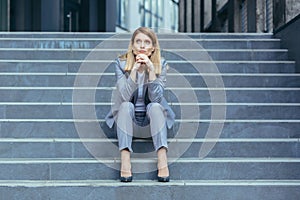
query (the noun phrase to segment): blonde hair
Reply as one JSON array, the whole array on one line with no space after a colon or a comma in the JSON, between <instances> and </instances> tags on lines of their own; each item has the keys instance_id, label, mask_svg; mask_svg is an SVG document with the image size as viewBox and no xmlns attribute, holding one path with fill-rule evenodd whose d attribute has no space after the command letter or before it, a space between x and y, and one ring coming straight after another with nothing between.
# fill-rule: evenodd
<instances>
[{"instance_id":1,"label":"blonde hair","mask_svg":"<svg viewBox=\"0 0 300 200\"><path fill-rule=\"evenodd\" d=\"M145 27L141 27L137 29L136 29L132 35L131 40L129 44L127 53L124 54L120 56L120 59L126 60L125 72L126 71L131 71L135 62L135 56L133 53L133 46L134 40L137 34L142 33L146 35L151 39L154 49L153 53L151 54L150 59L153 64L155 68L155 73L159 75L160 73L161 75L161 57L160 48L159 44L158 39L154 31L149 28Z\"/></svg>"}]
</instances>

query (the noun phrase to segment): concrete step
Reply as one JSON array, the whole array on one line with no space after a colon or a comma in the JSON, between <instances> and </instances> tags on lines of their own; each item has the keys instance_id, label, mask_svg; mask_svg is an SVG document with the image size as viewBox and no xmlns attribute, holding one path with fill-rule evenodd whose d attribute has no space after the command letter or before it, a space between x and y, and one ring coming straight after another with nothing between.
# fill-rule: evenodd
<instances>
[{"instance_id":1,"label":"concrete step","mask_svg":"<svg viewBox=\"0 0 300 200\"><path fill-rule=\"evenodd\" d=\"M255 87L251 88L247 87L219 88L200 88L198 87L193 90L188 90L188 94L196 96L198 101L194 102L193 99L189 100L185 99L179 101L180 93L184 91L187 88L166 88L165 92L165 96L169 103L175 103L179 102L183 103L206 103L207 106L211 103L235 103L243 103L251 105L257 103L271 104L289 104L300 103L300 88L276 87ZM80 91L79 88L71 87L0 87L1 102L0 105L4 106L7 105L22 104L31 103L36 106L40 103L43 105L72 105L72 103L78 103L78 101L73 99L73 93ZM95 101L86 100L86 103L98 103L101 105L102 103L109 104L111 101L111 97L112 93L111 88L102 87L96 88L92 87L81 90L87 95L95 94ZM211 96L216 95L224 95L224 91L227 98L217 99L212 101Z\"/></svg>"},{"instance_id":2,"label":"concrete step","mask_svg":"<svg viewBox=\"0 0 300 200\"><path fill-rule=\"evenodd\" d=\"M90 32L86 33L82 32L44 32L0 32L0 38L35 38L39 39L44 38L49 38L53 39L58 38L70 38L74 39L79 38L107 38L114 37L130 39L132 33L123 33L117 34L114 32L107 32L103 33L95 32L94 33ZM162 39L163 38L171 38L186 37L190 37L196 39L222 39L220 38L229 39L231 38L236 39L247 39L245 38L254 39L269 39L274 38L272 33L267 33L158 33L158 37Z\"/></svg>"},{"instance_id":3,"label":"concrete step","mask_svg":"<svg viewBox=\"0 0 300 200\"><path fill-rule=\"evenodd\" d=\"M171 200L192 200L201 198L206 199L222 199L233 200L241 198L245 200L261 199L268 200L278 200L287 199L296 200L300 194L299 188L300 180L275 180L214 180L202 180L192 181L188 180L172 181L168 183L159 183L155 181L141 180L126 184L114 180L110 181L106 180L88 180L72 181L68 180L40 181L12 180L10 181L4 180L0 182L0 197L6 197L2 199L30 199L34 200L39 199L97 199L101 200L112 199L135 199L141 197L146 200L160 199Z\"/></svg>"},{"instance_id":4,"label":"concrete step","mask_svg":"<svg viewBox=\"0 0 300 200\"><path fill-rule=\"evenodd\" d=\"M212 115L212 109L220 110L225 109L226 118L234 120L239 119L243 120L250 119L257 120L270 119L295 120L300 119L300 104L294 105L281 106L280 104L275 106L269 105L262 105L258 106L254 105L231 105L227 106L221 105L190 105L180 104L178 105L171 105L176 115L176 119L181 119L181 113L184 112L195 113L186 120L201 119L205 119L203 120L211 119ZM111 108L111 105L49 105L2 105L0 111L0 119L69 119L73 119L73 113L77 110L95 110L97 118L100 119L104 119L104 118ZM91 115L86 114L86 116L83 115L81 119L87 120L91 119ZM199 109L199 112L188 112L192 109ZM223 116L220 116L216 119L224 120Z\"/></svg>"},{"instance_id":5,"label":"concrete step","mask_svg":"<svg viewBox=\"0 0 300 200\"><path fill-rule=\"evenodd\" d=\"M296 158L300 156L299 139L295 138L289 139L238 139L214 140L206 141L202 139L196 140L192 138L188 139L179 139L169 140L169 147L168 156L177 158L182 157L182 158L199 157L200 149L206 147L203 145L214 145L211 150L207 149L206 150L207 157L215 158L226 157L291 157ZM117 145L117 139L89 139L79 138L57 139L53 138L45 139L29 139L0 139L1 149L0 154L1 158L82 158L110 158L119 156L119 151ZM133 150L137 155L144 156L149 154L155 156L153 145L151 140L135 140L133 143Z\"/></svg>"},{"instance_id":6,"label":"concrete step","mask_svg":"<svg viewBox=\"0 0 300 200\"><path fill-rule=\"evenodd\" d=\"M163 49L162 52L162 56L169 60L203 60L201 61L235 60L254 61L258 60L265 61L276 60L280 61L284 60L288 60L287 50L283 49L221 49L223 50L215 49L204 49L200 50L194 49L183 50L173 49ZM68 50L62 49L22 49L0 48L0 59L4 59L9 60L9 59L26 60L38 59L59 60L87 59L100 60L107 59L113 60L120 55L127 51L124 49L99 49L95 50L89 49L72 49Z\"/></svg>"},{"instance_id":7,"label":"concrete step","mask_svg":"<svg viewBox=\"0 0 300 200\"><path fill-rule=\"evenodd\" d=\"M188 81L190 87L300 87L300 74L259 74L261 73L252 74L240 73L242 74L233 73L235 74L207 73L169 73L167 76L167 80L166 87L172 89L170 88L182 87L185 81ZM75 80L81 80L86 82L85 87L91 87L96 86L94 81L89 84L89 80L100 79L97 87L114 87L116 83L115 74L113 73L63 73L65 72L57 73L23 73L17 72L15 73L0 73L0 81L1 87L73 87L75 84ZM220 81L224 82L221 85Z\"/></svg>"},{"instance_id":8,"label":"concrete step","mask_svg":"<svg viewBox=\"0 0 300 200\"><path fill-rule=\"evenodd\" d=\"M300 123L293 122L292 120L284 122L279 122L276 120L266 122L258 120L240 121L235 120L231 121L224 121L224 126L220 135L220 138L226 139L227 138L243 139L247 138L251 139L252 138L298 138L300 134L298 130L300 130ZM14 138L18 139L27 138L62 138L60 139L69 138L78 138L79 136L75 126L74 122L52 121L15 121L5 120L0 122L0 137L4 139L7 138ZM173 129L168 132L170 138L174 137L174 131L178 130L179 125L184 126L185 123L191 123L199 127L197 133L193 133L195 138L205 138L210 125L215 123L204 121L200 123L196 122L176 122ZM99 137L99 130L93 127L91 122L75 122L81 124L86 124L86 130L91 138L95 138ZM108 129L104 122L99 122L100 128L106 136L108 138L116 138L116 135L113 129Z\"/></svg>"},{"instance_id":9,"label":"concrete step","mask_svg":"<svg viewBox=\"0 0 300 200\"><path fill-rule=\"evenodd\" d=\"M107 48L117 48L127 49L130 40L126 38L123 39L119 38L112 38L110 39L100 38L47 38L49 39L42 38L0 38L1 48L33 48L44 49L52 48L65 49L80 49ZM174 48L185 49L189 49L194 46L197 46L201 49L218 49L222 48L227 49L227 48L234 49L276 49L280 48L280 39L214 39L195 39L187 37L185 38L168 38L159 40L160 46L163 49Z\"/></svg>"},{"instance_id":10,"label":"concrete step","mask_svg":"<svg viewBox=\"0 0 300 200\"><path fill-rule=\"evenodd\" d=\"M131 34L99 33L24 33L0 33L0 97L0 199L123 199L135 199L140 196L144 199L276 199L297 199L300 194L300 148L299 144L300 116L299 112L300 96L299 76L295 73L295 62L288 60L287 49L280 49L280 40L274 39L272 34L159 34L162 53L169 63L168 85L165 95L177 114L176 124L168 133L169 150L168 154L171 182L164 184L156 182L156 157L151 140L135 139L133 143L132 166L135 180L130 184L119 183L120 156L117 146L116 133L105 125L103 118L111 106L111 93L114 88L114 69L112 62L120 54L126 51ZM100 83L96 85L84 84L85 88L80 88L83 95L95 94L94 102L79 102L72 97L80 89L74 82L76 76L92 79L101 77ZM85 109L89 108L96 109L97 118L81 115L80 119L73 115L72 107ZM182 76L192 85L188 88L178 84L178 78ZM216 117L212 109L224 111L225 116ZM186 94L195 96L197 101L182 99ZM200 115L191 114L195 108L200 109ZM189 117L179 118L188 110ZM79 69L86 73L77 75ZM99 49L92 51L97 44Z\"/></svg>"},{"instance_id":11,"label":"concrete step","mask_svg":"<svg viewBox=\"0 0 300 200\"><path fill-rule=\"evenodd\" d=\"M233 180L286 179L300 179L300 173L299 168L300 163L299 158L210 158L201 159L197 158L185 158L175 159L169 158L170 163L169 168L172 182L182 180L218 180L222 181L227 180ZM0 161L0 166L1 172L0 176L1 180L47 180L51 181L58 180L119 180L120 158L110 159L61 159L57 158L51 159L23 159L19 158L13 159L2 159ZM157 162L155 158L145 158L141 159L132 159L132 170L134 178L134 182L138 180L156 180L157 176L157 170L155 170Z\"/></svg>"},{"instance_id":12,"label":"concrete step","mask_svg":"<svg viewBox=\"0 0 300 200\"><path fill-rule=\"evenodd\" d=\"M184 61L168 60L168 62L170 69L177 70L178 72L193 73L197 72L208 73L214 73L218 72L223 73L295 73L295 61L242 61L240 60L234 61ZM82 60L14 60L8 60L0 60L0 68L2 73L7 72L42 73L46 72L57 73L76 73L83 65L86 72L99 72L99 66L102 71L114 73L113 60L109 61L101 60L96 61L87 63Z\"/></svg>"}]
</instances>

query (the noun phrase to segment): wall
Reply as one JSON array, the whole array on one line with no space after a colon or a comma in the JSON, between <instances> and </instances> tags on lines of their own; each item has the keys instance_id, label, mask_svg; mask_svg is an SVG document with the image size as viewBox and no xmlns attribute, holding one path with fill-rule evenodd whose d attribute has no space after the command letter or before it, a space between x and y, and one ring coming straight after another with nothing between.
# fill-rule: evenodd
<instances>
[{"instance_id":1,"label":"wall","mask_svg":"<svg viewBox=\"0 0 300 200\"><path fill-rule=\"evenodd\" d=\"M296 62L296 72L299 73L300 71L300 42L299 38L300 30L300 13L298 16L291 20L291 21L281 28L275 33L275 37L281 39L281 44L282 48L286 48L289 50L288 55L289 55L289 59L297 61Z\"/></svg>"},{"instance_id":2,"label":"wall","mask_svg":"<svg viewBox=\"0 0 300 200\"><path fill-rule=\"evenodd\" d=\"M290 21L291 20L295 17L300 14L300 1L298 0L286 0L286 22Z\"/></svg>"}]
</instances>

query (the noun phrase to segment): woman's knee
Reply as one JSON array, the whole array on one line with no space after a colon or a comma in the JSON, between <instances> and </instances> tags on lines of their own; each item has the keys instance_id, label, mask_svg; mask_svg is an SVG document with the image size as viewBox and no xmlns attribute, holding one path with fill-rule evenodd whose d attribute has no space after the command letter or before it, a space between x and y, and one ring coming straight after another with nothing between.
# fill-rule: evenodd
<instances>
[{"instance_id":1,"label":"woman's knee","mask_svg":"<svg viewBox=\"0 0 300 200\"><path fill-rule=\"evenodd\" d=\"M159 113L163 113L163 111L162 106L158 103L151 103L147 105L147 111L149 114L153 113L157 113L155 114Z\"/></svg>"},{"instance_id":2,"label":"woman's knee","mask_svg":"<svg viewBox=\"0 0 300 200\"><path fill-rule=\"evenodd\" d=\"M125 102L121 103L121 104L119 108L119 112L122 111L128 111L129 112L134 109L134 105L130 102Z\"/></svg>"}]
</instances>

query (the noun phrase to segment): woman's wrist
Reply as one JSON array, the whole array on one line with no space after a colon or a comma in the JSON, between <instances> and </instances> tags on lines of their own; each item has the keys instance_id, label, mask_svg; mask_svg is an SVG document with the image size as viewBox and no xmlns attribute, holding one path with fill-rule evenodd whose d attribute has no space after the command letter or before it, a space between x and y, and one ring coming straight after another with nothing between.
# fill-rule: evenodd
<instances>
[{"instance_id":1,"label":"woman's wrist","mask_svg":"<svg viewBox=\"0 0 300 200\"><path fill-rule=\"evenodd\" d=\"M154 72L155 71L155 67L154 67L153 63L150 63L148 66L149 72Z\"/></svg>"},{"instance_id":2,"label":"woman's wrist","mask_svg":"<svg viewBox=\"0 0 300 200\"><path fill-rule=\"evenodd\" d=\"M155 80L156 79L156 75L154 70L151 71L149 68L149 82L151 82Z\"/></svg>"}]
</instances>

